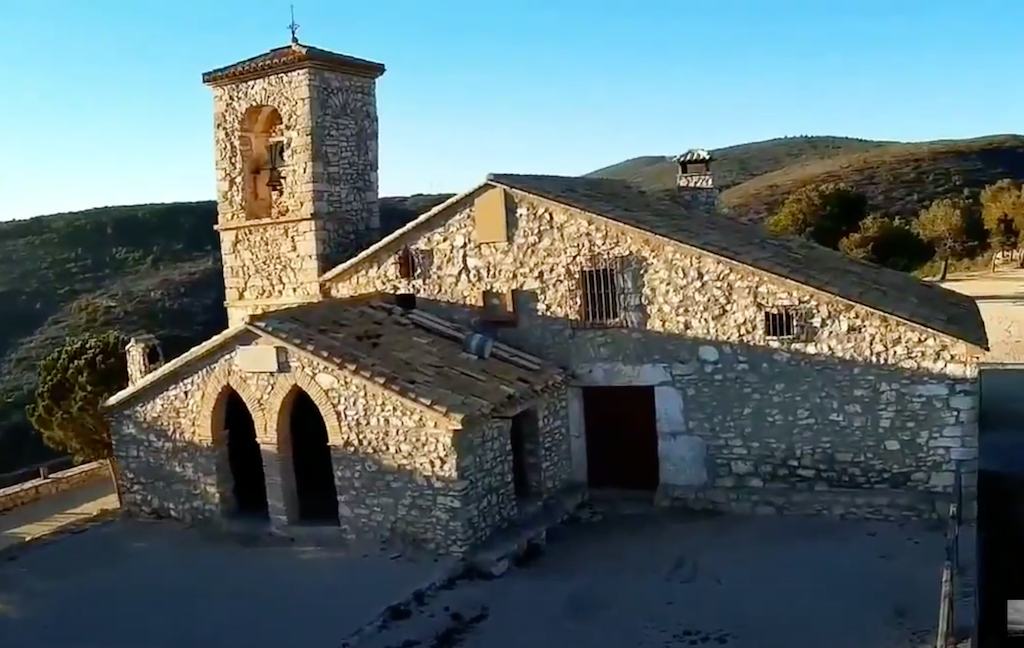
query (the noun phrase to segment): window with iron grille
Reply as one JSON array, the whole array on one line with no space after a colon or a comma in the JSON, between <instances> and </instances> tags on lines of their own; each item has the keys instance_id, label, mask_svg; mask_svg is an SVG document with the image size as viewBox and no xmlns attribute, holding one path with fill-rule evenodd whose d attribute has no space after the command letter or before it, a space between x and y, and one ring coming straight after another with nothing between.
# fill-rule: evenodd
<instances>
[{"instance_id":1,"label":"window with iron grille","mask_svg":"<svg viewBox=\"0 0 1024 648\"><path fill-rule=\"evenodd\" d=\"M796 336L796 322L795 313L789 309L783 309L781 310L766 310L764 314L765 335L769 338L791 338Z\"/></svg>"},{"instance_id":2,"label":"window with iron grille","mask_svg":"<svg viewBox=\"0 0 1024 648\"><path fill-rule=\"evenodd\" d=\"M620 284L617 270L612 267L602 267L593 269L583 270L581 274L582 306L581 320L584 324L599 325L607 325L617 323L620 317Z\"/></svg>"}]
</instances>

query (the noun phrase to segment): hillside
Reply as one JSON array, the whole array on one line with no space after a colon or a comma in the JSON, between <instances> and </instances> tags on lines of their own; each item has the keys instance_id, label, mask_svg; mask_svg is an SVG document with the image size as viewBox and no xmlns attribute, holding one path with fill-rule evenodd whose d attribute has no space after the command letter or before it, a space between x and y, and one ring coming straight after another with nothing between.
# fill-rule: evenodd
<instances>
[{"instance_id":1,"label":"hillside","mask_svg":"<svg viewBox=\"0 0 1024 648\"><path fill-rule=\"evenodd\" d=\"M763 220L793 191L801 187L826 182L842 181L865 193L876 210L892 215L914 216L936 198L955 194L974 197L981 188L1002 178L1024 179L1024 137L1017 135L999 135L980 138L913 143L891 143L828 137L784 138L712 151L717 160L713 165L716 183L723 190L720 203L734 215L745 220ZM595 171L587 175L627 179L649 190L668 190L675 186L676 165L667 157L648 156L633 159Z\"/></svg>"},{"instance_id":2,"label":"hillside","mask_svg":"<svg viewBox=\"0 0 1024 648\"><path fill-rule=\"evenodd\" d=\"M936 198L959 194L973 199L983 187L1005 177L1024 181L1024 137L1017 135L1001 135L967 140L952 140L910 144L896 144L804 162L758 176L726 190L721 196L723 205L741 217L759 220L776 208L789 193L805 185L842 181L865 193L875 208L890 215L913 217Z\"/></svg>"},{"instance_id":3,"label":"hillside","mask_svg":"<svg viewBox=\"0 0 1024 648\"><path fill-rule=\"evenodd\" d=\"M6 307L0 322L0 473L49 457L25 419L23 410L33 393L37 363L70 335L116 327L128 334L146 331L157 334L167 355L173 357L224 328L223 288L218 241L214 228L217 207L211 202L101 208L80 212L39 217L21 221L0 222L0 300ZM444 194L381 199L381 219L383 227L390 232L448 197Z\"/></svg>"},{"instance_id":4,"label":"hillside","mask_svg":"<svg viewBox=\"0 0 1024 648\"><path fill-rule=\"evenodd\" d=\"M841 154L866 151L884 146L889 143L867 140L827 136L823 137L788 137L750 143L713 150L715 183L721 188L732 187L760 175L776 171L797 163L825 158ZM631 181L647 188L667 189L675 186L677 166L667 156L641 156L590 172L587 176L611 178Z\"/></svg>"}]
</instances>

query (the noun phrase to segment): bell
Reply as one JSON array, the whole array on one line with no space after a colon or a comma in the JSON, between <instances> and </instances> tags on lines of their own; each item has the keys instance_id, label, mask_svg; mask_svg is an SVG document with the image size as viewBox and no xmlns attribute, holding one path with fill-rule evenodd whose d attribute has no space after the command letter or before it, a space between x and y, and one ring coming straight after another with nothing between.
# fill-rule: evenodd
<instances>
[{"instance_id":1,"label":"bell","mask_svg":"<svg viewBox=\"0 0 1024 648\"><path fill-rule=\"evenodd\" d=\"M271 168L269 171L269 176L266 184L269 189L275 193L281 193L283 190L282 174L277 168Z\"/></svg>"}]
</instances>

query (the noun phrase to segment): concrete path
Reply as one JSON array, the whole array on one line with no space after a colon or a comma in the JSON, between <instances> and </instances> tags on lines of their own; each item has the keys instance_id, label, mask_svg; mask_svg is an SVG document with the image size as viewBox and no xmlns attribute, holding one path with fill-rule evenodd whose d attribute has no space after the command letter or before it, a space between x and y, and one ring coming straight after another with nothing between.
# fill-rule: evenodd
<instances>
[{"instance_id":1,"label":"concrete path","mask_svg":"<svg viewBox=\"0 0 1024 648\"><path fill-rule=\"evenodd\" d=\"M946 288L975 298L986 326L991 350L983 360L990 362L1024 362L1024 270L1008 269L993 273L982 273L953 277L940 285Z\"/></svg>"},{"instance_id":2,"label":"concrete path","mask_svg":"<svg viewBox=\"0 0 1024 648\"><path fill-rule=\"evenodd\" d=\"M80 522L102 512L118 508L118 501L116 491L112 482L107 479L81 488L57 494L33 503L0 513L0 551L15 545L56 531L70 524Z\"/></svg>"},{"instance_id":3,"label":"concrete path","mask_svg":"<svg viewBox=\"0 0 1024 648\"><path fill-rule=\"evenodd\" d=\"M938 618L945 530L936 525L849 521L821 518L730 516L706 519L664 514L622 516L563 528L553 534L543 556L497 580L470 582L441 593L404 621L394 623L380 636L357 648L392 648L396 646L459 646L463 648L561 648L565 646L625 646L641 648L682 648L692 646L729 646L735 648L920 648L934 645Z\"/></svg>"},{"instance_id":4,"label":"concrete path","mask_svg":"<svg viewBox=\"0 0 1024 648\"><path fill-rule=\"evenodd\" d=\"M444 561L411 561L386 555L361 555L338 549L313 549L290 546L243 546L222 536L209 535L168 522L149 522L121 519L43 545L0 563L0 644L5 648L171 648L216 646L338 648L346 637L376 617L382 610L434 578Z\"/></svg>"}]
</instances>

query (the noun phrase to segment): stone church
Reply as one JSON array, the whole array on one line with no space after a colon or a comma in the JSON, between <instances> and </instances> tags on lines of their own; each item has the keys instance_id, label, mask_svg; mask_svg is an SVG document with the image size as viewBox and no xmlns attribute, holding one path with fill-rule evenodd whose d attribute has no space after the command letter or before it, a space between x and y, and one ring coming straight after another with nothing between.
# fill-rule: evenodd
<instances>
[{"instance_id":1,"label":"stone church","mask_svg":"<svg viewBox=\"0 0 1024 648\"><path fill-rule=\"evenodd\" d=\"M678 157L678 186L671 192L644 191L624 181L583 177L496 174L383 237L378 208L378 126L375 89L384 65L293 43L202 75L213 94L218 214L229 329L166 363L151 338L137 338L128 346L129 386L105 403L112 422L115 468L125 509L183 519L252 520L284 535L314 528L353 542L404 542L458 555L569 488L645 491L659 504L762 513L808 513L876 517L929 517L949 501L959 471L969 492L977 456L978 356L988 347L985 329L974 300L903 274L857 261L805 241L767 237L760 227L717 213L711 154L695 149Z\"/></svg>"}]
</instances>

